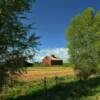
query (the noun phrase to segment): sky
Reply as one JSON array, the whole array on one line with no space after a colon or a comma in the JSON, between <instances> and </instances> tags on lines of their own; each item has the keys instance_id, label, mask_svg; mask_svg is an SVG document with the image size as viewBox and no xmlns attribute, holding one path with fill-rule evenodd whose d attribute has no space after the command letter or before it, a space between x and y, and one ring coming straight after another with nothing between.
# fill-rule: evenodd
<instances>
[{"instance_id":1,"label":"sky","mask_svg":"<svg viewBox=\"0 0 100 100\"><path fill-rule=\"evenodd\" d=\"M35 0L37 1L33 4L32 13L28 15L29 17L29 19L30 23L34 23L35 22L36 24L34 26L35 29L32 31L35 31L41 38L40 40L41 46L38 47L41 49L54 48L58 48L67 47L67 42L68 42L66 38L66 31L68 27L69 26L72 19L75 15L82 13L85 9L89 7L93 7L95 10L99 10L100 8L100 0Z\"/></svg>"},{"instance_id":2,"label":"sky","mask_svg":"<svg viewBox=\"0 0 100 100\"><path fill-rule=\"evenodd\" d=\"M86 8L91 7L92 7L96 10L100 10L100 0L36 0L36 1L33 5L31 13L27 15L29 18L28 22L32 23L36 22L35 23L33 27L34 27L32 31L36 32L37 35L40 36L40 41L41 45L37 47L39 48L39 49L44 51L45 49L47 53L47 49L52 49L56 51L56 47L58 49L65 48L67 48L67 43L68 43L66 35L66 31L68 27L69 26L71 21L74 16L82 13ZM51 51L49 50L48 50L49 53ZM38 53L40 53L41 51Z\"/></svg>"}]
</instances>

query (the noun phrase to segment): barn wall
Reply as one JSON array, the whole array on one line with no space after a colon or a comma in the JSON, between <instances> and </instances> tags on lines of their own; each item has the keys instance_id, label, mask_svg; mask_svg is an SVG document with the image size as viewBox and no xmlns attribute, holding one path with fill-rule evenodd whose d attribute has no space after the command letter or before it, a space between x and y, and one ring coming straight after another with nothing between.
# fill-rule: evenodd
<instances>
[{"instance_id":1,"label":"barn wall","mask_svg":"<svg viewBox=\"0 0 100 100\"><path fill-rule=\"evenodd\" d=\"M51 63L51 65L63 65L63 61L61 60L52 60Z\"/></svg>"},{"instance_id":2,"label":"barn wall","mask_svg":"<svg viewBox=\"0 0 100 100\"><path fill-rule=\"evenodd\" d=\"M63 60L51 60L51 58L47 56L43 59L43 64L50 65L63 65Z\"/></svg>"},{"instance_id":3,"label":"barn wall","mask_svg":"<svg viewBox=\"0 0 100 100\"><path fill-rule=\"evenodd\" d=\"M43 59L43 64L51 65L51 59L46 57L46 58Z\"/></svg>"}]
</instances>

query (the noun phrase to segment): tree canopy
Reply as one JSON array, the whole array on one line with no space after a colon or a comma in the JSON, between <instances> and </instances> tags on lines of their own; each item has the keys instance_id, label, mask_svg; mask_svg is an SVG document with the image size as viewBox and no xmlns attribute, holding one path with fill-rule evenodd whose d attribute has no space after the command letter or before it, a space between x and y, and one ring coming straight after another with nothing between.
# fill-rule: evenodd
<instances>
[{"instance_id":1,"label":"tree canopy","mask_svg":"<svg viewBox=\"0 0 100 100\"><path fill-rule=\"evenodd\" d=\"M8 77L12 76L17 73L21 71L24 65L23 64L25 60L28 56L24 56L23 54L26 50L30 48L34 49L38 45L38 41L39 37L34 33L30 33L29 31L31 27L31 24L27 25L23 24L22 21L23 19L26 20L26 16L24 16L26 12L30 12L32 4L33 1L34 3L34 0L0 0L0 87L2 87L5 82L6 84L6 79L7 81Z\"/></svg>"},{"instance_id":2,"label":"tree canopy","mask_svg":"<svg viewBox=\"0 0 100 100\"><path fill-rule=\"evenodd\" d=\"M100 11L95 12L93 8L87 8L83 13L76 16L75 16L71 22L71 23L67 31L67 35L69 51L70 57L70 61L74 64L75 68L76 69L80 71L79 76L82 78L86 78L92 74L95 74L100 72Z\"/></svg>"}]
</instances>

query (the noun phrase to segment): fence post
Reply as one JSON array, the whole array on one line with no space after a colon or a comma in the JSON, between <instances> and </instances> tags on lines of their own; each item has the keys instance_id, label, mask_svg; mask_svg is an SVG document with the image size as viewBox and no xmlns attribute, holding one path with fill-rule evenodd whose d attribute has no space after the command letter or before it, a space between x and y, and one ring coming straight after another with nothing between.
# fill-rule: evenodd
<instances>
[{"instance_id":1,"label":"fence post","mask_svg":"<svg viewBox=\"0 0 100 100\"><path fill-rule=\"evenodd\" d=\"M58 84L58 77L57 76L55 77L56 87Z\"/></svg>"},{"instance_id":2,"label":"fence post","mask_svg":"<svg viewBox=\"0 0 100 100\"><path fill-rule=\"evenodd\" d=\"M47 79L48 78L44 77L44 89L45 97L47 94Z\"/></svg>"}]
</instances>

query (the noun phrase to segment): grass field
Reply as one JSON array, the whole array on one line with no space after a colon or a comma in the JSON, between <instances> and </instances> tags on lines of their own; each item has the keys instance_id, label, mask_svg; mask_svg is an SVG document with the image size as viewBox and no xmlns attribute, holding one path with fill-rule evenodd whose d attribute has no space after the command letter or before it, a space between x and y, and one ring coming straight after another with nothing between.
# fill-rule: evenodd
<instances>
[{"instance_id":1,"label":"grass field","mask_svg":"<svg viewBox=\"0 0 100 100\"><path fill-rule=\"evenodd\" d=\"M50 66L44 67L38 66L40 67L28 67L27 70L29 71L33 71L42 70L40 71L44 70L42 71L46 70L49 71L53 71L66 70L70 68L72 67L70 67L58 66Z\"/></svg>"},{"instance_id":2,"label":"grass field","mask_svg":"<svg viewBox=\"0 0 100 100\"><path fill-rule=\"evenodd\" d=\"M91 78L87 80L83 81L80 81L80 80L76 78L73 68L69 67L63 67L55 66L57 67L51 66L53 67L37 67L27 68L27 73L23 73L23 74L20 78L18 82L16 81L13 87L10 87L3 92L1 96L0 100L100 100L100 79L99 75L98 77Z\"/></svg>"},{"instance_id":3,"label":"grass field","mask_svg":"<svg viewBox=\"0 0 100 100\"><path fill-rule=\"evenodd\" d=\"M33 80L39 80L44 78L45 77L52 78L50 77L60 76L58 77L67 76L74 76L75 75L74 70L70 67L65 67L57 66L54 66L50 67L31 67L27 68L27 71L21 75L19 79L22 80L30 80L28 81Z\"/></svg>"}]
</instances>

